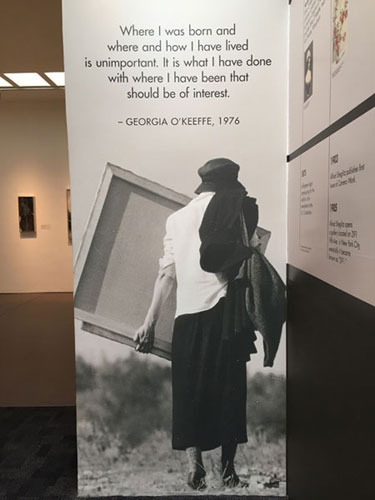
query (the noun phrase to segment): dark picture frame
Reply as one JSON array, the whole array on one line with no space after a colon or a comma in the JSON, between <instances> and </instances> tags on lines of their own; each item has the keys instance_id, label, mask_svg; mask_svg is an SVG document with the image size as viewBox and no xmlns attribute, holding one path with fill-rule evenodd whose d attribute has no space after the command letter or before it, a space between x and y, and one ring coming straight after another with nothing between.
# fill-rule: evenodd
<instances>
[{"instance_id":1,"label":"dark picture frame","mask_svg":"<svg viewBox=\"0 0 375 500\"><path fill-rule=\"evenodd\" d=\"M72 227L71 206L71 189L67 187L66 192L66 198L67 218L67 223L68 243L70 245L72 245Z\"/></svg>"},{"instance_id":2,"label":"dark picture frame","mask_svg":"<svg viewBox=\"0 0 375 500\"><path fill-rule=\"evenodd\" d=\"M313 92L313 40L309 45L304 54L304 103L312 96Z\"/></svg>"},{"instance_id":3,"label":"dark picture frame","mask_svg":"<svg viewBox=\"0 0 375 500\"><path fill-rule=\"evenodd\" d=\"M18 196L18 204L19 226L19 230L21 237L25 236L31 237L36 236L36 229L35 206L35 196Z\"/></svg>"}]
</instances>

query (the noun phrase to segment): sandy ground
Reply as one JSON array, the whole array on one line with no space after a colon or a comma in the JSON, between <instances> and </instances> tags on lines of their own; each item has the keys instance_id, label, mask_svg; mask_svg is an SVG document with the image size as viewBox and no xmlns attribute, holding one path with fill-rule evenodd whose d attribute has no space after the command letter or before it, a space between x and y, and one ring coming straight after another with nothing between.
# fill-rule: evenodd
<instances>
[{"instance_id":1,"label":"sandy ground","mask_svg":"<svg viewBox=\"0 0 375 500\"><path fill-rule=\"evenodd\" d=\"M204 453L203 457L207 475L207 488L200 492L193 491L186 485L187 471L185 452L171 451L169 439L165 432L157 431L144 443L126 454L117 452L116 448L99 450L81 437L79 441L79 496L140 495L175 495L179 494L206 495L270 495L281 496L286 494L285 470L285 441L268 442L250 435L249 443L239 446L236 460L236 468L241 480L246 481L247 486L229 489L222 486L220 474L220 450Z\"/></svg>"}]
</instances>

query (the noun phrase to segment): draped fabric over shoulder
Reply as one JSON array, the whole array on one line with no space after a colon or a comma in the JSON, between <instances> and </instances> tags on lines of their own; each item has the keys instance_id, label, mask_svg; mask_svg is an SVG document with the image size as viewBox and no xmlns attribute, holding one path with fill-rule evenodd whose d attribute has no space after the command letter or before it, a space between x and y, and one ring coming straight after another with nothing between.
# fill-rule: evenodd
<instances>
[{"instance_id":1,"label":"draped fabric over shoulder","mask_svg":"<svg viewBox=\"0 0 375 500\"><path fill-rule=\"evenodd\" d=\"M249 246L258 222L258 210L255 199L247 196L244 189L222 190L215 194L207 208L200 229L201 244L200 251L201 256L200 260L202 268L211 272L219 272L226 271L228 275L227 306L224 316L224 325L234 314L234 332L245 336L249 356L256 351L253 341L254 337L253 330L257 330L263 335L264 353L264 366L272 366L279 346L282 328L286 315L286 309L285 286L280 277L267 258L256 249Z\"/></svg>"}]
</instances>

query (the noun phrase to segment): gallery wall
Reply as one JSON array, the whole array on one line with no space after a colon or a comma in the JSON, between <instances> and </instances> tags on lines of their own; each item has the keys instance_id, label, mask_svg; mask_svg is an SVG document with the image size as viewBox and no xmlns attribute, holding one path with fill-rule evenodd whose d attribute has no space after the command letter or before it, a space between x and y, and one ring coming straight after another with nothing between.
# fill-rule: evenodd
<instances>
[{"instance_id":1,"label":"gallery wall","mask_svg":"<svg viewBox=\"0 0 375 500\"><path fill-rule=\"evenodd\" d=\"M72 292L72 248L68 240L67 207L66 192L70 185L69 177L64 92L59 90L43 91L15 91L2 92L0 96L0 135L1 139L0 160L0 227L2 238L0 249L0 293L53 292ZM18 196L35 196L36 235L29 237L21 236L19 229Z\"/></svg>"},{"instance_id":2,"label":"gallery wall","mask_svg":"<svg viewBox=\"0 0 375 500\"><path fill-rule=\"evenodd\" d=\"M375 80L375 69L372 63L375 33L364 26L365 21L375 16L375 3L369 0L361 2L338 0L319 2L291 2L290 106L288 198L289 210L288 259L289 263L370 304L375 306L375 294L371 276L375 276L375 243L372 218L368 216L375 211L373 192L375 180L374 162L375 148L373 137L375 122L374 100Z\"/></svg>"},{"instance_id":3,"label":"gallery wall","mask_svg":"<svg viewBox=\"0 0 375 500\"><path fill-rule=\"evenodd\" d=\"M290 41L288 214L288 495L295 500L373 498L373 478L375 472L373 454L375 408L371 396L375 389L375 371L372 357L375 347L375 297L373 284L375 276L375 236L373 226L375 174L374 168L375 88L375 68L372 62L375 43L375 33L369 21L375 17L375 3L371 0L309 0L304 2L292 1L290 8Z\"/></svg>"}]
</instances>

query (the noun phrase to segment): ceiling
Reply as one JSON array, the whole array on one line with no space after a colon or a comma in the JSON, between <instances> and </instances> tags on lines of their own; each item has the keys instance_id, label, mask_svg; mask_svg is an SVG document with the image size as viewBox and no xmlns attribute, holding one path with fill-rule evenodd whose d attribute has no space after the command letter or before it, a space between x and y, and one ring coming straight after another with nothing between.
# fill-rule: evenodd
<instances>
[{"instance_id":1,"label":"ceiling","mask_svg":"<svg viewBox=\"0 0 375 500\"><path fill-rule=\"evenodd\" d=\"M61 0L3 0L1 8L0 53L0 73L11 72L30 72L63 71L62 18Z\"/></svg>"}]
</instances>

